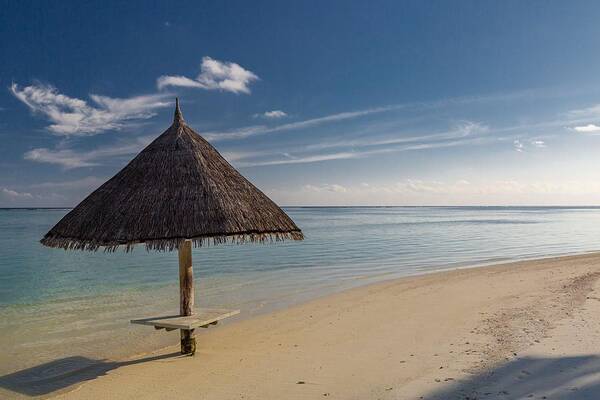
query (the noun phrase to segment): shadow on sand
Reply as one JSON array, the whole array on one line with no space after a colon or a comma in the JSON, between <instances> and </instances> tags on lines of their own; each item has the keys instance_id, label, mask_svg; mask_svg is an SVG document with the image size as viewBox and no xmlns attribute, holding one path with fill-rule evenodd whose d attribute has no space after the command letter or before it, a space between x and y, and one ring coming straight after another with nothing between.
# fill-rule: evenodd
<instances>
[{"instance_id":1,"label":"shadow on sand","mask_svg":"<svg viewBox=\"0 0 600 400\"><path fill-rule=\"evenodd\" d=\"M504 400L515 399L544 399L595 400L600 399L600 357L593 355L584 355L580 356L548 358L528 357L520 358L506 363L490 371L456 383L449 387L424 395L421 399L430 400L467 400L500 399Z\"/></svg>"},{"instance_id":2,"label":"shadow on sand","mask_svg":"<svg viewBox=\"0 0 600 400\"><path fill-rule=\"evenodd\" d=\"M165 354L120 362L90 359L86 357L78 356L67 357L16 372L0 377L0 387L18 393L29 396L35 396L46 395L66 388L70 386L100 377L110 371L120 367L171 358L182 357L180 352Z\"/></svg>"}]
</instances>

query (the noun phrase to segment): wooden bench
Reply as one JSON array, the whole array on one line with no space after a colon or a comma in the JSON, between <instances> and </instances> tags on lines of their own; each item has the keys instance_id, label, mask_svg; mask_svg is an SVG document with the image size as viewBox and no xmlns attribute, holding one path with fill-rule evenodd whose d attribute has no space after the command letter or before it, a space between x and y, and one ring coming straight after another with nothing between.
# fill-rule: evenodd
<instances>
[{"instance_id":1,"label":"wooden bench","mask_svg":"<svg viewBox=\"0 0 600 400\"><path fill-rule=\"evenodd\" d=\"M178 329L183 330L192 330L196 328L207 328L211 325L215 325L220 321L229 317L239 314L241 310L213 309L197 309L192 316L171 315L156 317L151 317L140 319L136 319L129 321L133 324L136 324L152 326L156 329L165 329L169 331Z\"/></svg>"}]
</instances>

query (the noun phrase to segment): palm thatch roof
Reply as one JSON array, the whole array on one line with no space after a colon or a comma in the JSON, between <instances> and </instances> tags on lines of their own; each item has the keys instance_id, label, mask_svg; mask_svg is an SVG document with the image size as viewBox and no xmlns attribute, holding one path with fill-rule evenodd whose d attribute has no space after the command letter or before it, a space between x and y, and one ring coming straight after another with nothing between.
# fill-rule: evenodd
<instances>
[{"instance_id":1,"label":"palm thatch roof","mask_svg":"<svg viewBox=\"0 0 600 400\"><path fill-rule=\"evenodd\" d=\"M224 159L215 148L185 123L177 101L173 124L134 158L131 162L113 177L93 192L63 218L40 241L46 246L66 249L97 250L102 246L108 251L113 251L123 245L128 252L135 244L144 243L148 250L172 250L178 248L180 242L190 238L196 246L232 242L237 243L275 241L288 239L303 240L303 234L291 219L271 200L247 180Z\"/></svg>"}]
</instances>

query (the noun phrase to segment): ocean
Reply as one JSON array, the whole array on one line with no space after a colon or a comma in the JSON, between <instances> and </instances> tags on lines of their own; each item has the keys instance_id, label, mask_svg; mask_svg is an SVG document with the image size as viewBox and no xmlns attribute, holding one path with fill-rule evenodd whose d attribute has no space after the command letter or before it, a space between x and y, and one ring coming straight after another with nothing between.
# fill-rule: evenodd
<instances>
[{"instance_id":1,"label":"ocean","mask_svg":"<svg viewBox=\"0 0 600 400\"><path fill-rule=\"evenodd\" d=\"M439 270L519 260L596 251L600 249L600 208L586 207L288 207L284 209L305 233L306 241L236 246L226 245L193 249L196 306L242 309L243 318L295 304L341 290L378 281ZM120 250L115 253L68 251L44 248L38 241L69 209L0 209L0 377L60 359L102 359L120 357L178 343L178 333L159 331L128 323L133 318L178 312L178 266L176 253L146 252L142 244L129 253Z\"/></svg>"}]
</instances>

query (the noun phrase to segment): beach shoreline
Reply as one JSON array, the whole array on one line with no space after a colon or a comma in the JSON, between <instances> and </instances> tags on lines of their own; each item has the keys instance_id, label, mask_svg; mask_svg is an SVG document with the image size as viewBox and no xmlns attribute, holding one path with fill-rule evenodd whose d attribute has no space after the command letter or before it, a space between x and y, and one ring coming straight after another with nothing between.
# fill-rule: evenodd
<instances>
[{"instance_id":1,"label":"beach shoreline","mask_svg":"<svg viewBox=\"0 0 600 400\"><path fill-rule=\"evenodd\" d=\"M482 267L456 269L390 280L353 288L281 310L228 324L199 333L197 355L191 358L178 356L174 346L124 360L91 365L82 377L71 376L64 385L56 381L51 392L37 394L61 399L124 398L194 398L200 390L207 399L240 398L400 398L465 398L466 393L477 393L482 385L495 386L488 378L506 366L532 359L572 359L573 354L584 355L587 363L596 358L599 341L593 334L600 324L594 317L594 307L600 307L591 292L600 289L600 253L586 254L498 264ZM523 372L517 371L515 381L532 381L523 378ZM548 388L528 388L533 395ZM585 393L584 384L580 384L579 393ZM568 389L552 387L555 393ZM573 387L569 386L569 395L573 396ZM549 380L536 377L547 385ZM576 343L568 338L579 337Z\"/></svg>"}]
</instances>

